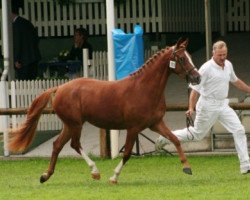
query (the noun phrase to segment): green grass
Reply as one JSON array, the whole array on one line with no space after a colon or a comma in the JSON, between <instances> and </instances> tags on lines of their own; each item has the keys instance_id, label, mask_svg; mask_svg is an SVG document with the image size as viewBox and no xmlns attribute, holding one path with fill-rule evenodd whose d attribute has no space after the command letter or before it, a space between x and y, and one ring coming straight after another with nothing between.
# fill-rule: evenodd
<instances>
[{"instance_id":1,"label":"green grass","mask_svg":"<svg viewBox=\"0 0 250 200\"><path fill-rule=\"evenodd\" d=\"M108 182L109 177L113 175L113 170L120 160L120 158L114 160L93 158L101 172L101 180L97 181L92 180L89 169L82 159L74 158L59 158L55 173L48 181L43 184L38 183L40 176L47 168L49 161L46 159L4 160L0 160L0 200L10 199L27 200L31 199L40 200L62 199L107 200L157 200L166 199L185 200L189 199L196 200L207 199L218 200L216 199L231 200L240 199L244 200L250 197L250 175L240 175L238 161L236 156L189 156L189 162L192 164L193 176L187 175L182 172L181 165L177 156L167 156L162 155L158 156L132 157L124 168L121 174L117 185L110 185Z\"/></svg>"}]
</instances>

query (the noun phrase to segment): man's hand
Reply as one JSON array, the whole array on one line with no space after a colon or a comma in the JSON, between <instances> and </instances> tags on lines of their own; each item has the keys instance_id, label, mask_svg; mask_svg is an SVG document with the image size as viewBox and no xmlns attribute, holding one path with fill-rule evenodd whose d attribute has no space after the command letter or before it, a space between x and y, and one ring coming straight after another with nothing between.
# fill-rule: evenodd
<instances>
[{"instance_id":1,"label":"man's hand","mask_svg":"<svg viewBox=\"0 0 250 200\"><path fill-rule=\"evenodd\" d=\"M188 117L192 117L193 113L194 115L194 110L192 109L190 109L186 111L186 116Z\"/></svg>"}]
</instances>

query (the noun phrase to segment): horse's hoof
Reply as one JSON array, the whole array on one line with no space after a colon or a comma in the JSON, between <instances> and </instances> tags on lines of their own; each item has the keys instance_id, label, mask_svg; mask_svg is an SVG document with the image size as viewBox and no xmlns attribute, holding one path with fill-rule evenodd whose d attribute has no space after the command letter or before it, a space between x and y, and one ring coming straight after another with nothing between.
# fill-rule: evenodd
<instances>
[{"instance_id":1,"label":"horse's hoof","mask_svg":"<svg viewBox=\"0 0 250 200\"><path fill-rule=\"evenodd\" d=\"M40 178L40 183L43 183L48 180L46 178L43 174Z\"/></svg>"},{"instance_id":2,"label":"horse's hoof","mask_svg":"<svg viewBox=\"0 0 250 200\"><path fill-rule=\"evenodd\" d=\"M96 180L100 180L100 173L92 173L92 179Z\"/></svg>"},{"instance_id":3,"label":"horse's hoof","mask_svg":"<svg viewBox=\"0 0 250 200\"><path fill-rule=\"evenodd\" d=\"M48 174L49 173L43 173L40 178L40 183L43 183L47 181L50 177Z\"/></svg>"},{"instance_id":4,"label":"horse's hoof","mask_svg":"<svg viewBox=\"0 0 250 200\"><path fill-rule=\"evenodd\" d=\"M183 168L183 172L187 174L192 175L192 171L191 168Z\"/></svg>"}]
</instances>

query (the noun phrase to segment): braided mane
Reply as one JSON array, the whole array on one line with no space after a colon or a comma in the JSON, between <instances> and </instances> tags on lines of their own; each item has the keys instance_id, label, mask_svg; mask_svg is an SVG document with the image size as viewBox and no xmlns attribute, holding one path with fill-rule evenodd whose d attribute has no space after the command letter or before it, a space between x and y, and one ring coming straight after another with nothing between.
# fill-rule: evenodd
<instances>
[{"instance_id":1,"label":"braided mane","mask_svg":"<svg viewBox=\"0 0 250 200\"><path fill-rule=\"evenodd\" d=\"M170 47L167 47L158 51L149 58L138 70L134 72L129 75L131 77L137 76L142 73L142 71L146 69L149 65L150 64L154 62L159 56L165 53L165 51L169 50Z\"/></svg>"}]
</instances>

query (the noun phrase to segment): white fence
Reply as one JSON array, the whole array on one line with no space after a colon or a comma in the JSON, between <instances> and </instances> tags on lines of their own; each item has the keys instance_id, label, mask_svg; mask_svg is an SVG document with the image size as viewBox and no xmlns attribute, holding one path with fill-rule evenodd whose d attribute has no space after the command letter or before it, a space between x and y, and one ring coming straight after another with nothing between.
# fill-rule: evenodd
<instances>
[{"instance_id":1,"label":"white fence","mask_svg":"<svg viewBox=\"0 0 250 200\"><path fill-rule=\"evenodd\" d=\"M90 68L89 76L90 76L96 79L103 80L108 80L108 67L107 52L105 51L96 51L98 52L93 52L93 59Z\"/></svg>"},{"instance_id":2,"label":"white fence","mask_svg":"<svg viewBox=\"0 0 250 200\"><path fill-rule=\"evenodd\" d=\"M75 28L81 26L86 27L89 31L90 35L106 35L106 12L105 1L92 3L79 3L63 5L58 4L57 1L47 0L24 0L24 10L23 8L21 15L30 20L38 29L39 36L72 36ZM115 6L115 12L116 26L130 32L133 32L133 27L136 23L143 25L145 32L155 32L157 31L162 32L161 4L162 0L127 0L126 3Z\"/></svg>"},{"instance_id":3,"label":"white fence","mask_svg":"<svg viewBox=\"0 0 250 200\"><path fill-rule=\"evenodd\" d=\"M164 10L163 15L163 28L164 32L205 32L205 11L204 0L166 0L168 1L163 1L162 10ZM211 27L212 31L220 31L220 1L216 0L210 0L211 10Z\"/></svg>"},{"instance_id":4,"label":"white fence","mask_svg":"<svg viewBox=\"0 0 250 200\"><path fill-rule=\"evenodd\" d=\"M248 0L227 0L226 3L227 19L227 30L230 31L250 31L250 1Z\"/></svg>"},{"instance_id":5,"label":"white fence","mask_svg":"<svg viewBox=\"0 0 250 200\"><path fill-rule=\"evenodd\" d=\"M10 100L10 107L13 108L25 108L29 107L31 103L37 95L41 94L44 91L49 88L60 85L66 82L68 80L61 80L57 79L59 80L45 80L23 81L11 81L8 88ZM59 130L63 127L61 122L55 114L44 114L39 121L37 130ZM14 116L10 117L8 121L10 122L12 127L15 128L19 126L25 119L27 115L12 115Z\"/></svg>"}]
</instances>

